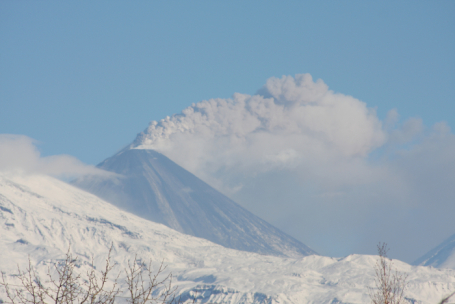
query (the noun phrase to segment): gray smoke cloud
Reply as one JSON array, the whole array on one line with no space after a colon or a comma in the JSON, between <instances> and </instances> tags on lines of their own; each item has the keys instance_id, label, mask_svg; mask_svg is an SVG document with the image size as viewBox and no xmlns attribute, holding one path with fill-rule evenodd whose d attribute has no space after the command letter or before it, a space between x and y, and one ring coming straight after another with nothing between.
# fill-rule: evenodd
<instances>
[{"instance_id":1,"label":"gray smoke cloud","mask_svg":"<svg viewBox=\"0 0 455 304\"><path fill-rule=\"evenodd\" d=\"M0 134L0 172L28 174L44 174L65 179L70 179L78 176L87 174L108 176L108 173L93 166L87 165L72 156L66 155L58 155L42 157L36 146L36 141L24 135Z\"/></svg>"},{"instance_id":2,"label":"gray smoke cloud","mask_svg":"<svg viewBox=\"0 0 455 304\"><path fill-rule=\"evenodd\" d=\"M187 169L228 193L232 193L241 188L242 182L232 186L231 176L235 175L234 180L239 181L237 174L247 178L272 170L304 168L321 172L320 167L332 162L331 167L341 160L346 161L361 159L374 149L384 144L387 136L374 110L367 107L365 103L350 96L334 93L320 80L314 82L308 73L294 77L270 78L257 95L252 96L236 93L232 99L214 99L197 103L183 110L181 114L166 118L158 122L152 121L144 133L140 134L135 143L136 148L148 148L160 151Z\"/></svg>"},{"instance_id":3,"label":"gray smoke cloud","mask_svg":"<svg viewBox=\"0 0 455 304\"><path fill-rule=\"evenodd\" d=\"M158 121L152 121L146 130L137 137L132 147L142 149L155 149L218 189L230 196L252 211L323 254L339 256L354 253L375 253L376 245L379 241L386 241L392 249L391 256L410 262L455 232L453 221L455 192L455 138L446 124L442 122L428 128L417 118L411 118L401 123L397 111L392 108L384 122L379 119L374 110L356 98L331 91L322 80L313 81L310 74L268 79L265 85L253 96L237 93L230 99L213 99L193 104L180 113Z\"/></svg>"}]
</instances>

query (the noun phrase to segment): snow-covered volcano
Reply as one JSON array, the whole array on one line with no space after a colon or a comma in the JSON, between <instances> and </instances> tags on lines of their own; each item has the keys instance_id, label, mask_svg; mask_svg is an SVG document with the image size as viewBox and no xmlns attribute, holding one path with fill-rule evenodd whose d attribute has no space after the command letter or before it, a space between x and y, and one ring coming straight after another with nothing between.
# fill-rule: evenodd
<instances>
[{"instance_id":1,"label":"snow-covered volcano","mask_svg":"<svg viewBox=\"0 0 455 304\"><path fill-rule=\"evenodd\" d=\"M72 252L79 257L82 266L76 270L84 272L92 254L97 266L103 266L109 247L113 246L112 261L116 263L115 273L120 272L119 282L123 288L125 275L121 271L136 254L145 261L152 258L156 266L162 259L176 279L174 283L179 286L179 291L186 299L191 294L196 297L196 303L255 304L264 303L279 304L334 303L369 303L368 286L373 286L375 256L352 255L342 258L332 258L314 255L298 258L286 258L228 249L203 239L182 234L163 225L149 221L126 212L88 193L55 179L44 176L0 176L0 269L6 273L9 281L14 284L21 284L14 280L18 263L23 270L30 255L31 265L37 267L38 272L43 278L50 262L63 258L70 244ZM455 274L453 270L408 265L399 261L394 261L395 268L410 275L406 296L410 303L437 303L442 297L455 289ZM4 290L0 287L0 300L6 301Z\"/></svg>"},{"instance_id":2,"label":"snow-covered volcano","mask_svg":"<svg viewBox=\"0 0 455 304\"><path fill-rule=\"evenodd\" d=\"M431 266L441 268L448 268L455 269L455 233L439 245L418 259L412 264L417 265Z\"/></svg>"},{"instance_id":3,"label":"snow-covered volcano","mask_svg":"<svg viewBox=\"0 0 455 304\"><path fill-rule=\"evenodd\" d=\"M96 176L88 176L75 180L73 184L127 211L149 220L162 224L181 232L206 239L229 248L265 254L293 257L316 254L313 250L248 211L163 155L153 150L135 149L126 149L102 162L98 167L105 170L117 173L117 177L108 179Z\"/></svg>"}]
</instances>

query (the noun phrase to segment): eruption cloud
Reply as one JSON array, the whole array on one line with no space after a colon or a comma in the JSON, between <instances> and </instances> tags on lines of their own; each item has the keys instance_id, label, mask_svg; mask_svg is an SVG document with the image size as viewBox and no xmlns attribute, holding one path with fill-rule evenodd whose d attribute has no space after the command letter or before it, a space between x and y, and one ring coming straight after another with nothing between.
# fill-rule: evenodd
<instances>
[{"instance_id":1,"label":"eruption cloud","mask_svg":"<svg viewBox=\"0 0 455 304\"><path fill-rule=\"evenodd\" d=\"M335 93L321 80L314 82L310 74L302 74L295 77L284 76L280 79L272 78L253 96L237 93L230 99L213 99L197 103L183 110L181 114L166 118L158 122L152 121L147 129L139 135L133 144L134 148L145 148L154 149L165 154L190 171L208 180L218 173L241 173L247 176L253 176L259 173L282 168L313 167L315 163L325 163L331 160L364 158L371 151L385 143L387 136L383 130L381 121L377 118L374 110L367 107L365 103L350 96Z\"/></svg>"}]
</instances>

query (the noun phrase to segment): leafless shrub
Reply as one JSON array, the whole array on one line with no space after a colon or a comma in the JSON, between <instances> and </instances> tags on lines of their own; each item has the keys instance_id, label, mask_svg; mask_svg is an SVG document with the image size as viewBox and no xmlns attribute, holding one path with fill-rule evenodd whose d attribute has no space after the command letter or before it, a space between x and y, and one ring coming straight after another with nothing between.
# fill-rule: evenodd
<instances>
[{"instance_id":1,"label":"leafless shrub","mask_svg":"<svg viewBox=\"0 0 455 304\"><path fill-rule=\"evenodd\" d=\"M128 293L129 291L128 303L135 304L154 304L176 303L175 293L176 295L176 287L172 287L172 273L160 278L167 267L161 263L158 270L154 274L151 270L151 261L147 264L139 261L135 255L134 261L128 261L128 267L126 270Z\"/></svg>"},{"instance_id":2,"label":"leafless shrub","mask_svg":"<svg viewBox=\"0 0 455 304\"><path fill-rule=\"evenodd\" d=\"M375 288L369 288L369 294L373 304L398 304L405 303L404 293L405 293L407 282L407 275L399 272L395 269L393 269L393 263L387 256L388 247L386 243L378 243L378 250L379 258L375 267Z\"/></svg>"},{"instance_id":3,"label":"leafless shrub","mask_svg":"<svg viewBox=\"0 0 455 304\"><path fill-rule=\"evenodd\" d=\"M78 259L73 257L68 249L65 260L48 267L45 282L40 278L29 259L27 268L23 272L18 266L18 276L21 286L12 285L7 282L5 273L2 272L2 278L0 284L6 291L6 295L12 304L114 304L117 298L125 298L117 296L121 292L117 283L118 275L113 281L112 286L108 288L109 275L113 268L111 261L112 246L108 254L104 268L99 274L95 269L92 257L90 269L83 277L74 270L78 264ZM175 298L176 288L172 286L172 274L162 277L166 268L162 263L156 272L152 273L151 260L147 265L135 257L133 262L128 262L128 267L125 271L127 289L123 292L128 294L126 301L132 304L157 304L178 303Z\"/></svg>"},{"instance_id":4,"label":"leafless shrub","mask_svg":"<svg viewBox=\"0 0 455 304\"><path fill-rule=\"evenodd\" d=\"M18 277L23 288L17 288L11 289L6 280L6 276L2 272L2 281L0 284L5 288L7 296L12 304L42 304L46 303L71 304L113 304L118 291L116 280L111 288L107 289L106 284L109 280L108 275L113 267L110 263L112 247L109 251L105 266L100 275L95 270L93 259L92 259L89 270L84 277L74 271L79 259L73 257L69 249L65 256L65 260L48 267L45 282L37 274L29 259L27 268L23 272L18 266ZM55 275L51 274L54 269Z\"/></svg>"}]
</instances>

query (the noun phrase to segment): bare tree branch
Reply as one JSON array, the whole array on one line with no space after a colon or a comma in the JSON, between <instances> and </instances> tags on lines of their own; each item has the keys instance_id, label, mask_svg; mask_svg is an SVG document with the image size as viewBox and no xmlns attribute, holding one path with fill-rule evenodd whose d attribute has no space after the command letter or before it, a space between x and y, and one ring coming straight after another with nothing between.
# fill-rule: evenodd
<instances>
[{"instance_id":1,"label":"bare tree branch","mask_svg":"<svg viewBox=\"0 0 455 304\"><path fill-rule=\"evenodd\" d=\"M114 266L111 261L112 246L110 247L103 271L97 272L95 268L93 256L90 264L90 268L83 277L75 271L79 262L77 258L73 258L69 247L64 260L55 263L47 268L46 281L42 281L37 274L35 269L32 265L29 257L27 269L23 272L18 266L18 275L22 288L11 289L6 279L6 275L2 271L2 278L0 285L4 287L7 297L14 304L114 304L116 297L120 291L117 284L120 273L113 281L113 287L107 288L109 276ZM128 268L125 268L127 291L129 295L127 302L133 304L177 304L181 302L176 300L176 287L172 287L172 274L165 275L166 267L162 261L156 273L152 272L152 262L144 263L135 256L133 261L128 261Z\"/></svg>"},{"instance_id":2,"label":"bare tree branch","mask_svg":"<svg viewBox=\"0 0 455 304\"><path fill-rule=\"evenodd\" d=\"M449 299L453 296L455 295L455 292L452 293L446 297L441 300L438 304L443 304L448 303Z\"/></svg>"},{"instance_id":3,"label":"bare tree branch","mask_svg":"<svg viewBox=\"0 0 455 304\"><path fill-rule=\"evenodd\" d=\"M110 263L112 248L111 246L107 257L105 267L99 278L94 266L94 262L92 258L89 270L84 278L75 272L75 268L78 262L78 258L73 258L69 248L63 261L59 261L48 267L45 282L40 279L32 265L29 256L28 266L24 272L18 266L18 277L23 288L19 288L11 289L6 279L6 275L2 272L2 281L0 285L5 288L7 297L11 300L12 304L48 304L52 303L57 304L113 304L119 291L117 287L117 277L114 281L112 288L107 289L106 284L109 280L108 275L114 267Z\"/></svg>"},{"instance_id":4,"label":"bare tree branch","mask_svg":"<svg viewBox=\"0 0 455 304\"><path fill-rule=\"evenodd\" d=\"M379 258L375 267L375 288L370 288L369 291L370 298L373 304L400 304L405 302L404 294L406 289L407 281L407 275L399 272L393 269L393 264L391 260L387 258L388 247L386 243L378 243L378 250Z\"/></svg>"},{"instance_id":5,"label":"bare tree branch","mask_svg":"<svg viewBox=\"0 0 455 304\"><path fill-rule=\"evenodd\" d=\"M172 303L176 302L175 295L176 291L176 287L172 287L172 274L164 275L166 267L162 261L155 274L152 272L151 259L148 264L141 261L139 261L136 255L133 261L128 261L128 268L126 269L127 285L129 296L128 303L135 304L159 304Z\"/></svg>"}]
</instances>

